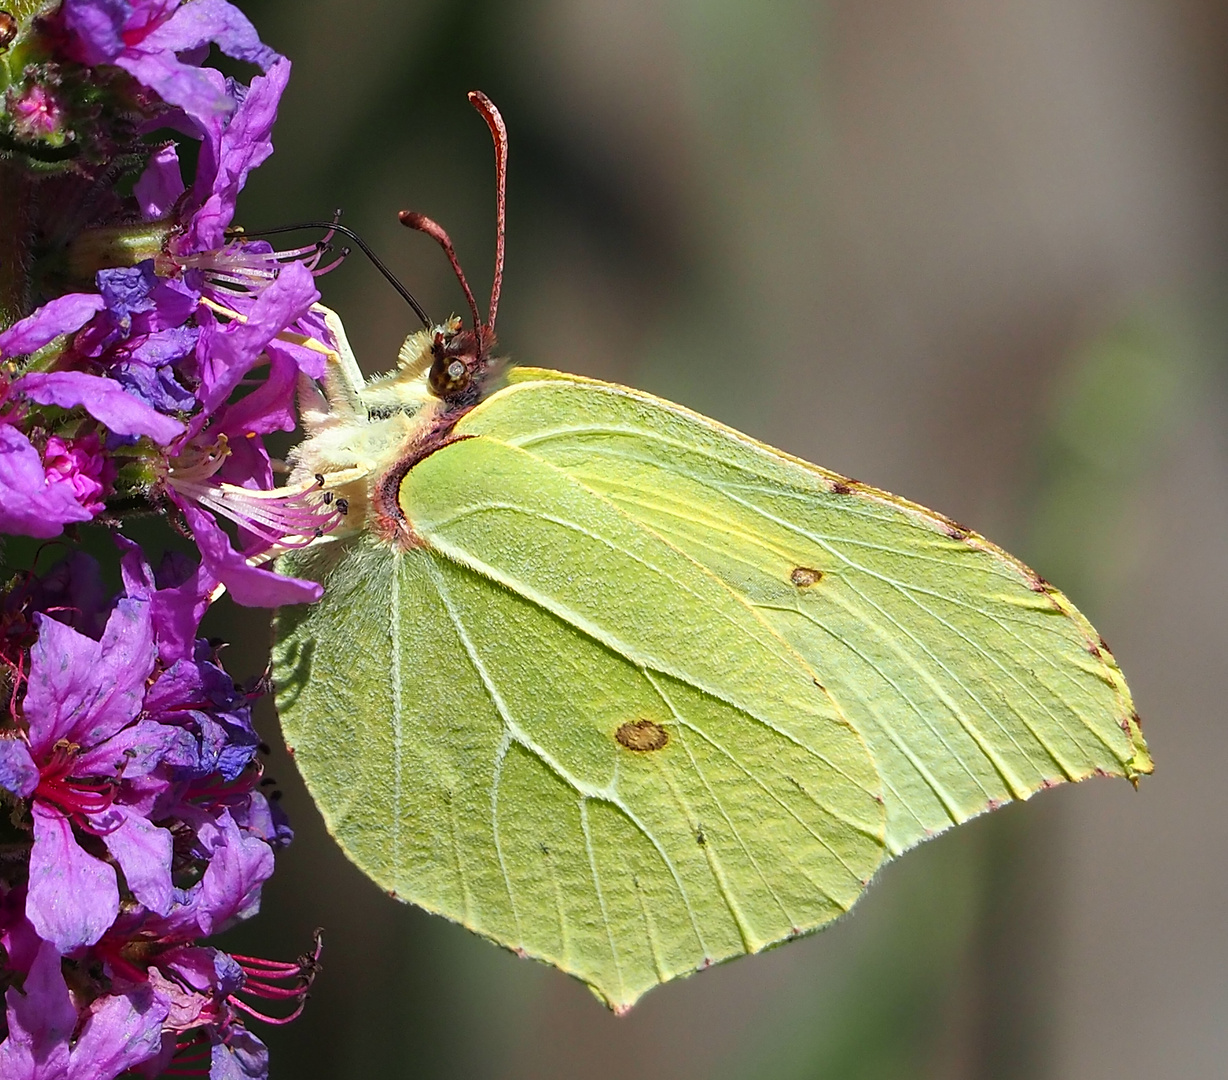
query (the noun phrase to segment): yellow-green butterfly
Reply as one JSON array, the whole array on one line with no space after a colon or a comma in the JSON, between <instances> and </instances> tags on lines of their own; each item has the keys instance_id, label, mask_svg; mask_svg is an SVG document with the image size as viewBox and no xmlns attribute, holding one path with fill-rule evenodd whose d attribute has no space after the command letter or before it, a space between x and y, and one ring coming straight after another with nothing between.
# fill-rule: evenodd
<instances>
[{"instance_id":1,"label":"yellow-green butterfly","mask_svg":"<svg viewBox=\"0 0 1228 1080\"><path fill-rule=\"evenodd\" d=\"M401 219L443 244L465 289L474 324L451 321L408 337L395 372L364 382L334 319L341 353L322 393L305 403L296 468L346 511L346 530L282 560L282 569L326 585L320 603L278 613L273 675L284 734L331 831L358 866L391 893L578 977L620 1012L654 985L820 928L850 909L884 860L987 809L1090 774L1136 777L1153 769L1125 682L1106 645L1068 599L1013 557L937 513L791 457L681 407L625 387L534 368L505 369L491 354L502 264L506 131L492 103L470 95L496 136L499 247L489 317L483 323L442 228L416 214Z\"/></svg>"}]
</instances>

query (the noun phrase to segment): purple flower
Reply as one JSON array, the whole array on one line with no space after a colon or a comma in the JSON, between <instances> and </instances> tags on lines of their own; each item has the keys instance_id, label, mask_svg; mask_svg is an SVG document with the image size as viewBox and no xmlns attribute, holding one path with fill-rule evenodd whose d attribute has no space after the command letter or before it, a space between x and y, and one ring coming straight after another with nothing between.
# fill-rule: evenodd
<instances>
[{"instance_id":1,"label":"purple flower","mask_svg":"<svg viewBox=\"0 0 1228 1080\"><path fill-rule=\"evenodd\" d=\"M106 609L97 598L101 580L92 559L77 553L43 581L32 581L10 594L0 612L0 655L23 692L16 696L15 737L0 738L0 785L28 807L31 844L28 885L0 891L0 938L10 970L25 974L25 992L9 991L8 1036L0 1045L0 1076L110 1076L144 1061L153 1077L177 1055L209 1054L211 1075L265 1077L268 1059L262 1043L241 1026L245 1014L270 1021L243 998L287 1000L296 1016L316 967L316 955L288 965L229 955L197 943L256 913L276 848L289 841L289 827L263 793L250 712L253 692L236 688L196 629L217 582L207 570L174 557L154 575L134 543L121 542L124 593ZM64 954L73 958L78 979L99 981L70 999L58 964ZM81 625L77 630L47 610Z\"/></svg>"},{"instance_id":2,"label":"purple flower","mask_svg":"<svg viewBox=\"0 0 1228 1080\"><path fill-rule=\"evenodd\" d=\"M341 520L318 483L277 489L264 435L295 428L294 398L302 377L319 378L335 343L314 288L328 241L286 252L228 231L245 178L272 152L271 131L290 68L227 0L66 0L34 22L12 52L33 57L5 93L10 141L55 150L56 182L31 186L40 238L56 260L30 282L92 281L92 290L57 296L0 334L0 532L55 538L69 525L142 507L166 510L193 530L202 559L170 558L154 574L137 546L117 535L123 591L111 596L96 562L74 549L44 576L17 574L0 593L0 671L7 716L0 725L0 783L9 820L11 855L0 867L0 1077L65 1080L208 1070L212 1080L265 1080L269 1054L243 1021L285 1022L300 1012L320 951L286 964L226 954L201 940L255 914L277 850L293 837L274 793L267 794L250 709L266 685L236 686L198 632L202 615L225 586L242 604L275 605L317 598L319 585L279 577L262 566L282 550L312 541ZM150 149L147 137L167 128L201 141L195 177L185 186L174 145ZM200 64L212 47L260 69L248 86ZM115 187L118 162L148 158L131 196ZM270 999L289 1008L280 1020L255 1008ZM14 168L32 168L33 158L15 154Z\"/></svg>"},{"instance_id":3,"label":"purple flower","mask_svg":"<svg viewBox=\"0 0 1228 1080\"><path fill-rule=\"evenodd\" d=\"M38 767L37 785L14 792L32 800L34 842L30 856L30 881L26 915L40 936L64 953L98 941L118 914L120 897L114 867L82 846L76 832L99 838L126 873L137 899L164 907L169 901L170 835L155 836L114 804L120 779L128 773L147 776L175 746L170 728L163 733L137 723L146 679L154 668L155 652L147 602L125 599L116 604L99 643L42 614L34 616L39 635L32 651L23 710L31 762ZM152 882L149 861L159 850L165 854L164 881Z\"/></svg>"},{"instance_id":4,"label":"purple flower","mask_svg":"<svg viewBox=\"0 0 1228 1080\"><path fill-rule=\"evenodd\" d=\"M188 890L176 890L172 904L166 912L145 911L138 916L125 918L114 928L120 936L130 936L136 933L167 945L185 943L222 931L258 911L262 886L273 871L273 851L265 840L241 830L227 808L209 810L196 805L194 793L189 789L184 792L187 798L170 808L193 830L194 839L188 851L207 867L200 880Z\"/></svg>"},{"instance_id":5,"label":"purple flower","mask_svg":"<svg viewBox=\"0 0 1228 1080\"><path fill-rule=\"evenodd\" d=\"M30 651L20 718L24 738L0 739L0 784L16 796L30 800L33 835L26 914L39 936L66 953L97 943L119 914L120 894L112 860L122 868L127 889L145 910L166 916L179 903L171 881L172 835L151 820L198 818L202 803L227 816L225 821L202 818L194 824L205 860L237 841L224 794L248 817L253 796L263 807L263 797L249 789L259 777L227 789L250 769L260 742L250 723L250 700L213 661L208 644L195 638L196 625L216 581L200 569L169 589L158 589L136 549L129 545L123 560L128 593L114 604L98 641L39 611L30 617L37 636ZM253 834L249 847L262 872L271 870L271 837ZM210 868L200 884L206 894L220 871ZM196 922L196 934L213 932L213 914L205 925ZM219 828L230 840L209 841ZM267 806L251 820L267 820ZM224 917L242 916L239 908Z\"/></svg>"},{"instance_id":6,"label":"purple flower","mask_svg":"<svg viewBox=\"0 0 1228 1080\"><path fill-rule=\"evenodd\" d=\"M317 932L314 951L290 963L227 954L215 948L188 944L178 945L146 936L130 940L132 957L149 957L135 963L119 951L117 938L106 942L116 951L96 950L87 963L74 965L74 994L69 993L59 953L48 943L41 943L18 924L4 934L5 947L24 975L22 988L11 987L6 994L7 1037L0 1044L0 1075L28 1080L90 1080L113 1077L129 1069L154 1078L169 1070L196 1072L195 1064L208 1062L210 1080L235 1077L262 1080L268 1076L268 1053L263 1043L242 1026L245 1015L281 1025L300 1015L309 988L319 968L320 940ZM292 1011L283 1017L265 1016L244 998L288 1002Z\"/></svg>"},{"instance_id":7,"label":"purple flower","mask_svg":"<svg viewBox=\"0 0 1228 1080\"><path fill-rule=\"evenodd\" d=\"M114 1076L153 1057L162 1048L162 1024L169 1010L149 987L140 987L121 994L109 994L96 998L80 1017L62 973L60 953L49 943L41 945L21 988L11 987L5 992L8 1036L0 1046L0 1075L15 1080L87 1080Z\"/></svg>"},{"instance_id":8,"label":"purple flower","mask_svg":"<svg viewBox=\"0 0 1228 1080\"><path fill-rule=\"evenodd\" d=\"M0 421L0 532L44 538L58 536L66 524L88 520L94 515L78 501L72 488L49 480L40 454L27 437L14 427Z\"/></svg>"},{"instance_id":9,"label":"purple flower","mask_svg":"<svg viewBox=\"0 0 1228 1080\"><path fill-rule=\"evenodd\" d=\"M25 88L22 93L6 95L6 104L11 117L14 131L19 138L30 141L49 138L60 132L64 123L64 109L63 104L53 90L39 82Z\"/></svg>"},{"instance_id":10,"label":"purple flower","mask_svg":"<svg viewBox=\"0 0 1228 1080\"><path fill-rule=\"evenodd\" d=\"M22 422L29 405L84 410L106 429L106 449L145 437L166 448L165 481L146 494L169 497L195 532L208 569L244 604L272 605L318 599L318 585L279 577L257 564L332 527L339 516L309 491L282 492L270 499L253 494L274 488L262 435L294 427L293 399L298 371L319 378L328 352L322 320L312 315L321 247L277 253L265 242L227 241L225 232L248 174L272 153L271 133L290 63L262 44L248 20L225 0L65 0L58 17L66 52L79 63L122 67L165 103L182 110L187 127L202 140L195 181L186 189L173 146L154 152L134 192L147 220L169 219L161 253L135 266L104 268L97 273L98 293L59 297L0 337L0 358L30 353L64 335L75 335L57 357L10 383L0 418L0 530L49 537L102 511L112 470L82 454L64 453L65 435ZM263 71L246 87L195 63L209 43ZM265 364L269 373L262 389L230 407L235 390ZM227 517L241 527L235 544L211 515Z\"/></svg>"},{"instance_id":11,"label":"purple flower","mask_svg":"<svg viewBox=\"0 0 1228 1080\"><path fill-rule=\"evenodd\" d=\"M183 184L177 156L170 147L154 155L135 189L147 218L175 209L177 229L158 258L141 266L98 274L107 307L79 337L127 390L155 408L190 406L189 433L169 458L165 492L191 527L206 566L242 605L275 606L319 599L319 585L273 574L255 563L334 528L341 516L313 490L278 491L272 498L273 478L261 435L295 427L293 401L299 371L312 377L322 376L328 343L307 349L301 342L332 338L313 308L320 298L314 283L321 247L278 253L264 242L226 241L224 230L233 218L235 200L249 172L272 152L270 134L290 63L278 59L264 76L256 76L227 123L206 129L196 180L190 192ZM234 390L264 363L269 374L258 389L231 405ZM240 526L237 547L215 521L215 513ZM190 312L195 326L183 326Z\"/></svg>"},{"instance_id":12,"label":"purple flower","mask_svg":"<svg viewBox=\"0 0 1228 1080\"><path fill-rule=\"evenodd\" d=\"M202 878L193 888L180 892L170 914L163 916L139 910L121 917L91 952L102 964L114 985L145 984L165 1011L164 1031L172 1035L189 1035L188 1040L168 1040L148 1075L157 1075L177 1052L183 1055L183 1065L207 1051L211 1060L210 1076L266 1076L268 1056L262 1043L242 1027L243 1014L272 1023L286 1023L298 1016L318 967L320 940L317 934L314 952L288 964L228 954L195 941L252 915L258 907L260 887L272 871L271 851L263 841L242 829L227 810L212 813L188 804L184 821L195 828L195 840L189 853L209 862ZM244 1000L244 995L288 1003L292 1011L283 1017L268 1016ZM217 1070L244 1069L238 1073Z\"/></svg>"},{"instance_id":13,"label":"purple flower","mask_svg":"<svg viewBox=\"0 0 1228 1080\"><path fill-rule=\"evenodd\" d=\"M29 404L83 409L111 431L121 435L147 435L165 444L185 430L182 424L132 396L113 381L79 371L60 372L30 372L0 387L0 532L46 537L58 536L65 524L90 520L102 507L98 497L110 481L108 464L91 458L92 444L86 436L70 445L52 435L41 453L21 426ZM37 351L61 336L76 332L106 304L102 297L85 294L69 294L52 301L0 334L0 360Z\"/></svg>"},{"instance_id":14,"label":"purple flower","mask_svg":"<svg viewBox=\"0 0 1228 1080\"><path fill-rule=\"evenodd\" d=\"M103 493L107 491L114 476L115 466L103 453L99 438L94 432L67 442L54 435L48 438L44 453L44 465L48 481L67 485L78 503L93 516L104 510Z\"/></svg>"},{"instance_id":15,"label":"purple flower","mask_svg":"<svg viewBox=\"0 0 1228 1080\"><path fill-rule=\"evenodd\" d=\"M15 428L0 421L0 531L47 538L59 534L65 524L89 520L105 507L101 498L114 476L114 466L101 452L101 444L93 433L68 442L53 436L48 438L42 457L27 437Z\"/></svg>"},{"instance_id":16,"label":"purple flower","mask_svg":"<svg viewBox=\"0 0 1228 1080\"><path fill-rule=\"evenodd\" d=\"M178 108L203 131L219 124L233 111L234 102L220 73L184 59L213 43L232 58L248 61L266 70L279 58L275 52L261 43L250 21L225 0L195 0L183 4L170 0L64 0L60 14L76 60L87 65L113 64L124 69L169 105Z\"/></svg>"}]
</instances>

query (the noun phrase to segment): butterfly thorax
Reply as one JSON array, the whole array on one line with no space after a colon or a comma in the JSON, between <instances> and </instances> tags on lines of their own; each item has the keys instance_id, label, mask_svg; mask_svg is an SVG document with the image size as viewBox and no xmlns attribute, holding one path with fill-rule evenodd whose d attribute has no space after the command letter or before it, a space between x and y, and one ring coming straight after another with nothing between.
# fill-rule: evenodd
<instances>
[{"instance_id":1,"label":"butterfly thorax","mask_svg":"<svg viewBox=\"0 0 1228 1080\"><path fill-rule=\"evenodd\" d=\"M306 437L291 453L292 483L309 483L313 477L324 490L324 496L341 509L345 519L327 538L336 540L365 530L390 543L416 547L418 542L409 519L397 496L404 477L418 462L455 439L452 431L458 421L497 387L507 363L490 355L495 338L483 327L468 329L455 317L441 325L411 334L402 345L394 371L362 381L343 337L338 341L343 355L325 376L322 389L306 379L300 388L300 410Z\"/></svg>"}]
</instances>

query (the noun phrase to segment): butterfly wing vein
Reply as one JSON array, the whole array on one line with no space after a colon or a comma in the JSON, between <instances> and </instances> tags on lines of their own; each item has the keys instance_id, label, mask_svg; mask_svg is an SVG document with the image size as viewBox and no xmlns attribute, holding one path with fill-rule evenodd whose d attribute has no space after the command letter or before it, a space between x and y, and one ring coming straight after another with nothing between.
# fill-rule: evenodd
<instances>
[{"instance_id":1,"label":"butterfly wing vein","mask_svg":"<svg viewBox=\"0 0 1228 1080\"><path fill-rule=\"evenodd\" d=\"M632 390L528 371L467 416L457 432L471 436L431 455L407 474L400 501L424 546L400 551L367 536L292 556L288 570L327 583L320 605L279 613L275 667L283 729L330 828L359 867L398 895L579 976L618 1009L658 983L826 924L851 906L883 858L1001 802L1096 772L1133 776L1151 769L1120 671L1083 616L1006 554L922 509L772 452L709 421Z\"/></svg>"}]
</instances>

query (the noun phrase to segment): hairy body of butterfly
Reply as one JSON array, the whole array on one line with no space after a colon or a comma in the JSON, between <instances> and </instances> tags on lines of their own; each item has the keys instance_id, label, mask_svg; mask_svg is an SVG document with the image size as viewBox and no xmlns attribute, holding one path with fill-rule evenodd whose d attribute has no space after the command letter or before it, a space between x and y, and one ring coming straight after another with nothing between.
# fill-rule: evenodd
<instances>
[{"instance_id":1,"label":"hairy body of butterfly","mask_svg":"<svg viewBox=\"0 0 1228 1080\"><path fill-rule=\"evenodd\" d=\"M341 350L322 393L305 387L305 441L295 450L296 481L315 477L349 512L327 541L283 557L286 570L326 585L319 604L278 612L273 667L283 731L331 832L365 872L390 892L581 978L618 1011L656 984L825 926L852 906L884 860L972 816L1055 784L1101 774L1135 779L1152 768L1127 688L1110 651L1066 597L991 543L934 512L783 454L688 410L632 389L536 368L504 369L491 358L497 279L489 323L453 321L409 337L394 373L364 382L334 319ZM408 224L434 234L453 257L442 230L417 216Z\"/></svg>"}]
</instances>

